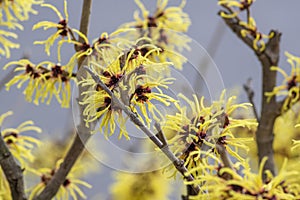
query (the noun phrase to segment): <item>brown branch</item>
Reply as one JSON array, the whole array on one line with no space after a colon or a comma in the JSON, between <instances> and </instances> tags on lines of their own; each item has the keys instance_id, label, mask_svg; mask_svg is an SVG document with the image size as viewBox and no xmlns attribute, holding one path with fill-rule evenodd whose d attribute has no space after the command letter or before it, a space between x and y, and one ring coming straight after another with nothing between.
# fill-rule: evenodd
<instances>
[{"instance_id":1,"label":"brown branch","mask_svg":"<svg viewBox=\"0 0 300 200\"><path fill-rule=\"evenodd\" d=\"M101 80L93 71L86 66L84 66L84 67L100 87L111 96L111 101L113 105L119 109L120 109L126 113L134 124L138 126L149 138L168 158L187 181L193 181L194 179L192 175L188 174L188 170L187 169L184 165L184 161L181 160L174 155L169 148L168 145L161 141L151 130L147 128L143 122L136 116L136 114L131 111L129 107L124 105L114 94ZM198 186L194 186L193 189L196 194L200 192L200 187Z\"/></svg>"},{"instance_id":2,"label":"brown branch","mask_svg":"<svg viewBox=\"0 0 300 200\"><path fill-rule=\"evenodd\" d=\"M228 168L233 169L231 160L230 159L227 151L225 145L218 142L216 145L216 149L218 153L219 154L224 167ZM232 179L232 176L230 174L226 173L225 172L222 176L222 178L224 178L226 180Z\"/></svg>"},{"instance_id":3,"label":"brown branch","mask_svg":"<svg viewBox=\"0 0 300 200\"><path fill-rule=\"evenodd\" d=\"M276 85L276 71L271 71L270 68L272 66L277 66L279 58L279 46L281 34L277 31L272 31L274 35L267 43L264 51L255 50L253 47L253 43L254 39L250 36L243 37L241 34L241 30L244 28L239 24L239 19L235 17L236 18L223 18L223 19L229 28L248 46L253 50L261 64L262 68L262 93L261 112L258 129L256 133L256 141L258 149L259 163L265 156L269 158L268 159L264 167L264 170L268 169L275 175L275 167L273 155L273 140L274 136L273 132L273 128L275 120L280 114L280 104L276 102L275 96L268 103L265 93L273 90ZM225 10L220 12L226 12Z\"/></svg>"},{"instance_id":4,"label":"brown branch","mask_svg":"<svg viewBox=\"0 0 300 200\"><path fill-rule=\"evenodd\" d=\"M9 184L11 192L12 198L14 200L27 200L24 190L23 171L19 165L16 162L13 156L9 150L4 140L3 139L1 132L0 135L0 164L3 171Z\"/></svg>"},{"instance_id":5,"label":"brown branch","mask_svg":"<svg viewBox=\"0 0 300 200\"><path fill-rule=\"evenodd\" d=\"M87 36L88 32L90 17L91 10L92 0L85 0L83 1L81 17L80 28L80 32ZM81 67L82 63L85 58L85 56L83 56L79 58L78 63L78 70ZM84 43L85 42L84 39L79 36L78 40L80 43ZM81 50L77 47L79 46L75 46L76 51L77 51Z\"/></svg>"}]
</instances>

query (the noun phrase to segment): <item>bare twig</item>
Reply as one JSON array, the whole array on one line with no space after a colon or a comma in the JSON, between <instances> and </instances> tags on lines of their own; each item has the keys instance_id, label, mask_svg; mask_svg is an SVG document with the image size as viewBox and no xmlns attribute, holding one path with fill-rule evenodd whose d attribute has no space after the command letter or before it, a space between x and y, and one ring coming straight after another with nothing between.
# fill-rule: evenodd
<instances>
[{"instance_id":1,"label":"bare twig","mask_svg":"<svg viewBox=\"0 0 300 200\"><path fill-rule=\"evenodd\" d=\"M125 106L114 94L101 80L93 71L86 66L83 67L90 73L90 74L97 84L106 92L111 96L112 101L111 101L113 105L119 109L120 109L126 113L134 124L138 126L149 138L168 158L173 164L178 171L182 174L185 179L189 181L193 181L194 179L192 175L187 173L189 172L188 171L184 165L184 162L176 157L171 151L168 146L168 145L163 143L151 130L147 128L143 122L136 116L136 114L131 111L128 106ZM196 194L200 191L200 187L198 186L194 186L193 188Z\"/></svg>"},{"instance_id":2,"label":"bare twig","mask_svg":"<svg viewBox=\"0 0 300 200\"><path fill-rule=\"evenodd\" d=\"M241 30L244 28L240 25L240 19L236 17L232 18L223 18L223 19L230 29L248 46L254 51L258 59L261 63L262 69L262 92L261 113L260 117L259 124L256 134L256 141L258 148L259 163L265 156L269 158L268 159L264 167L264 170L269 170L275 175L275 168L273 154L273 140L274 136L273 132L273 128L275 120L280 114L280 104L275 101L277 100L273 97L268 103L265 93L273 90L276 85L276 71L271 71L270 68L272 66L277 66L279 58L279 45L280 41L281 33L277 31L272 31L274 36L267 41L266 47L264 51L257 50L253 48L253 43L254 39L250 36L243 37L241 34ZM220 11L223 12L228 12L226 11Z\"/></svg>"},{"instance_id":3,"label":"bare twig","mask_svg":"<svg viewBox=\"0 0 300 200\"><path fill-rule=\"evenodd\" d=\"M3 139L1 132L0 135L0 164L3 171L9 184L13 200L27 200L24 190L23 171L19 165L16 162L14 158L8 148L4 140Z\"/></svg>"},{"instance_id":4,"label":"bare twig","mask_svg":"<svg viewBox=\"0 0 300 200\"><path fill-rule=\"evenodd\" d=\"M257 111L256 106L253 99L255 93L254 92L251 86L251 82L252 80L250 77L247 81L247 83L243 85L244 89L245 90L249 101L252 105L253 112L255 117L257 120L258 122L259 120L259 116Z\"/></svg>"}]
</instances>

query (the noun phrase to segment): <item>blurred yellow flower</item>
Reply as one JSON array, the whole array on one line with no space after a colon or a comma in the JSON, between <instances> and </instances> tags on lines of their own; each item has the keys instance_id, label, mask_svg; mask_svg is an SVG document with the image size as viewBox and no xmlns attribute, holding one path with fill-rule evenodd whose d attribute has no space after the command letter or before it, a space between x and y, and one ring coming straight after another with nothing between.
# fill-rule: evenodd
<instances>
[{"instance_id":1,"label":"blurred yellow flower","mask_svg":"<svg viewBox=\"0 0 300 200\"><path fill-rule=\"evenodd\" d=\"M4 56L5 54L6 58L9 58L10 56L10 49L17 48L21 47L20 46L19 44L13 42L9 39L8 38L10 37L16 39L17 37L18 36L14 33L9 31L1 30L0 31L0 45L1 43L2 47L0 47L0 54Z\"/></svg>"},{"instance_id":2,"label":"blurred yellow flower","mask_svg":"<svg viewBox=\"0 0 300 200\"><path fill-rule=\"evenodd\" d=\"M4 173L3 172L1 168L0 171L0 199L3 200L12 200L9 184L8 183Z\"/></svg>"},{"instance_id":3,"label":"blurred yellow flower","mask_svg":"<svg viewBox=\"0 0 300 200\"><path fill-rule=\"evenodd\" d=\"M42 0L1 0L0 5L0 19L1 23L4 22L12 22L12 23L19 20L21 21L28 20L29 16L29 14L37 14L37 10L36 12L32 7L35 5L38 5L42 3L44 1Z\"/></svg>"},{"instance_id":4,"label":"blurred yellow flower","mask_svg":"<svg viewBox=\"0 0 300 200\"><path fill-rule=\"evenodd\" d=\"M115 182L110 188L112 200L152 200L156 199L163 200L167 200L170 193L170 184L166 178L163 175L161 171L152 171L154 172L149 172L132 174L128 173L120 172L115 172Z\"/></svg>"},{"instance_id":5,"label":"blurred yellow flower","mask_svg":"<svg viewBox=\"0 0 300 200\"><path fill-rule=\"evenodd\" d=\"M136 3L139 7L141 9L143 18L140 18L138 12L135 12L134 17L136 21L124 24L122 27L139 29L137 31L128 33L129 37L139 38L144 37L151 38L152 42L150 43L160 48L160 51L153 51L148 58L152 61L160 62L164 62L171 61L177 69L181 69L183 64L187 61L185 57L180 53L185 49L190 50L188 43L192 40L181 33L186 32L191 23L188 14L187 14L181 10L185 5L186 1L182 1L180 5L176 7L167 7L168 0L157 0L157 8L154 14L150 16L150 12L148 11L140 0L136 0ZM149 51L147 47L144 47L143 51L147 52ZM147 44L149 42L142 41Z\"/></svg>"},{"instance_id":6,"label":"blurred yellow flower","mask_svg":"<svg viewBox=\"0 0 300 200\"><path fill-rule=\"evenodd\" d=\"M10 58L10 49L19 48L20 45L10 40L9 38L17 39L17 34L16 34L9 30L3 30L6 29L14 29L19 28L17 29L23 30L23 26L18 22L21 21L28 20L29 16L30 13L34 14L38 13L33 9L33 5L37 5L42 3L42 1L32 0L2 0L0 3L0 43L3 47L0 47L0 55L6 56L6 58Z\"/></svg>"},{"instance_id":7,"label":"blurred yellow flower","mask_svg":"<svg viewBox=\"0 0 300 200\"><path fill-rule=\"evenodd\" d=\"M33 148L41 144L40 140L37 139L33 137L24 135L23 132L30 131L34 131L40 133L41 129L35 126L34 125L33 121L26 121L22 123L16 128L6 128L2 130L1 131L2 136L13 156L20 162L22 166L25 166L25 161L33 162L34 158L32 151ZM14 112L10 111L5 113L0 116L0 126L2 126L3 120L7 117L13 114L13 113Z\"/></svg>"},{"instance_id":8,"label":"blurred yellow flower","mask_svg":"<svg viewBox=\"0 0 300 200\"><path fill-rule=\"evenodd\" d=\"M74 166L71 171L68 175L56 194L54 199L59 200L65 200L70 198L70 197L74 200L81 199L79 198L86 199L86 197L82 190L81 190L80 186L85 186L83 187L91 188L92 186L86 182L79 179L77 177L74 172L76 172L76 170L81 169ZM29 200L31 200L41 192L52 178L63 161L62 159L61 159L56 162L56 166L54 169L48 168L41 168L37 170L31 169L30 170L31 172L40 177L40 183L29 189L28 192L30 192Z\"/></svg>"}]
</instances>

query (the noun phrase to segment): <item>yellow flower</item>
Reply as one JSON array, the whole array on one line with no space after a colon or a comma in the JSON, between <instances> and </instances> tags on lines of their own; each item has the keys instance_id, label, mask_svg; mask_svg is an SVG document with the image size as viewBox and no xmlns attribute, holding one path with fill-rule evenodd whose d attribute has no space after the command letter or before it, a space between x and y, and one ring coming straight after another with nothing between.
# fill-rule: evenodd
<instances>
[{"instance_id":1,"label":"yellow flower","mask_svg":"<svg viewBox=\"0 0 300 200\"><path fill-rule=\"evenodd\" d=\"M243 36L241 37L245 37L249 36L253 38L253 49L257 51L262 52L265 48L265 43L263 39L268 39L273 37L274 33L272 32L268 35L266 35L258 31L255 20L254 19L250 14L250 8L255 1L256 0L218 0L218 4L222 6L226 9L228 10L228 12L222 11L220 12L220 16L224 18L235 18L239 21L239 25L243 27L240 34ZM242 11L246 11L247 12L246 21L242 21L238 16Z\"/></svg>"},{"instance_id":2,"label":"yellow flower","mask_svg":"<svg viewBox=\"0 0 300 200\"><path fill-rule=\"evenodd\" d=\"M74 78L76 75L68 72L66 69L68 69L68 66L63 66L46 61L42 62L37 65L35 65L28 60L22 58L21 60L8 63L4 66L4 70L5 69L12 65L19 65L14 71L23 71L23 73L19 75L14 76L6 85L7 91L12 85L17 84L17 88L20 88L26 81L30 81L24 91L25 97L27 101L31 102L34 95L34 103L38 105L40 99L43 103L48 97L47 104L52 100L53 94L62 107L69 107L70 99L70 92L71 88L70 84L70 80Z\"/></svg>"},{"instance_id":3,"label":"yellow flower","mask_svg":"<svg viewBox=\"0 0 300 200\"><path fill-rule=\"evenodd\" d=\"M41 44L45 45L45 51L49 57L50 53L50 47L54 44L55 40L59 38L60 36L63 40L66 36L69 42L73 39L71 34L71 30L68 25L68 19L67 2L68 1L64 0L64 9L65 17L63 17L63 16L56 7L50 4L41 4L42 7L47 7L51 9L56 13L59 18L59 23L47 21L41 21L34 25L32 29L35 30L41 28L45 30L52 28L56 28L56 32L43 41L35 41L34 44Z\"/></svg>"},{"instance_id":4,"label":"yellow flower","mask_svg":"<svg viewBox=\"0 0 300 200\"><path fill-rule=\"evenodd\" d=\"M266 35L258 31L257 28L254 18L250 17L249 18L248 22L244 22L242 21L241 20L240 25L245 29L241 30L241 35L244 37L249 36L253 37L253 48L257 51L258 51L262 52L265 48L265 43L263 39L269 39L273 37L274 36L274 32L272 32L268 35Z\"/></svg>"},{"instance_id":5,"label":"yellow flower","mask_svg":"<svg viewBox=\"0 0 300 200\"><path fill-rule=\"evenodd\" d=\"M32 153L32 149L36 146L40 145L41 143L39 140L33 137L24 135L23 136L23 132L30 131L34 131L40 133L41 129L35 126L34 125L33 121L26 121L22 123L16 128L8 128L1 130L1 133L4 140L8 146L13 156L23 165L25 165L25 161L30 161L31 163L34 159L34 157ZM10 111L5 113L0 116L0 126L2 126L2 123L5 118L13 114L13 113L14 112Z\"/></svg>"},{"instance_id":6,"label":"yellow flower","mask_svg":"<svg viewBox=\"0 0 300 200\"><path fill-rule=\"evenodd\" d=\"M300 58L293 55L287 52L284 53L287 57L287 61L290 65L291 66L291 70L289 75L282 69L276 66L271 66L271 70L277 71L284 76L284 79L281 85L277 86L270 92L266 92L265 95L268 96L268 100L270 100L273 96L277 95L278 96L285 96L284 103L282 108L282 112L288 109L294 104L299 101L300 93L299 83L300 81Z\"/></svg>"},{"instance_id":7,"label":"yellow flower","mask_svg":"<svg viewBox=\"0 0 300 200\"><path fill-rule=\"evenodd\" d=\"M83 186L89 188L93 187L92 186L86 182L81 180L76 177L75 173L77 169L80 169L75 166L68 175L63 183L60 187L54 199L58 200L62 200L69 199L71 196L73 200L77 200L78 198L79 197L85 199L87 198L79 186ZM59 167L63 160L61 159L56 162L56 166L54 169L48 168L41 168L37 170L30 169L31 172L40 177L40 183L33 187L28 190L30 193L29 200L31 200L41 192L45 187L54 175Z\"/></svg>"},{"instance_id":8,"label":"yellow flower","mask_svg":"<svg viewBox=\"0 0 300 200\"><path fill-rule=\"evenodd\" d=\"M162 113L156 107L151 101L154 100L161 103L165 106L169 106L171 103L175 103L176 100L169 96L163 93L162 88L168 89L168 85L173 83L174 79L170 78L163 78L159 77L153 78L149 76L145 75L138 75L130 81L130 87L129 94L131 94L130 98L131 108L133 112L138 113L136 106L138 107L141 112L141 115L138 115L141 120L145 119L147 125L150 126L151 118L149 115L151 115L155 122L158 122L165 118Z\"/></svg>"},{"instance_id":9,"label":"yellow flower","mask_svg":"<svg viewBox=\"0 0 300 200\"><path fill-rule=\"evenodd\" d=\"M218 3L218 5L225 6L223 7L231 8L233 12L233 13L228 14L230 13L221 12L221 16L225 18L232 18L236 17L239 13L245 10L248 10L250 7L255 1L256 0L219 0Z\"/></svg>"},{"instance_id":10,"label":"yellow flower","mask_svg":"<svg viewBox=\"0 0 300 200\"><path fill-rule=\"evenodd\" d=\"M112 196L112 200L126 199L137 200L152 200L154 199L165 200L169 199L168 196L170 192L170 185L167 179L163 176L161 171L155 171L149 172L132 174L121 172L117 172L115 175L116 182L112 185L110 189Z\"/></svg>"}]
</instances>

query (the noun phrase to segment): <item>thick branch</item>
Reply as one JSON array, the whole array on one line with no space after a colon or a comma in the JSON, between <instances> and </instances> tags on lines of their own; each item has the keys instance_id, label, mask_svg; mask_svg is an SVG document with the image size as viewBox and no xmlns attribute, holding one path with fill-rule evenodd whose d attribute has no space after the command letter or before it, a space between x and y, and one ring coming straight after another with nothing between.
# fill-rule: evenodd
<instances>
[{"instance_id":1,"label":"thick branch","mask_svg":"<svg viewBox=\"0 0 300 200\"><path fill-rule=\"evenodd\" d=\"M147 128L143 122L136 116L136 114L131 111L128 106L125 106L114 94L101 80L92 70L85 66L83 67L87 70L98 85L111 96L112 101L111 101L113 105L119 109L120 109L126 113L134 124L138 126L149 138L168 158L173 164L178 171L182 174L185 179L189 181L193 181L194 179L192 175L188 174L188 171L184 165L184 162L176 157L171 151L168 146L169 145L164 145L164 144L151 130ZM193 187L193 188L196 194L199 193L200 187L198 186Z\"/></svg>"},{"instance_id":2,"label":"thick branch","mask_svg":"<svg viewBox=\"0 0 300 200\"><path fill-rule=\"evenodd\" d=\"M232 31L248 46L254 51L257 57L261 63L262 69L262 93L261 112L258 129L256 133L256 142L258 147L258 151L259 161L261 161L265 156L269 157L264 167L264 170L268 169L275 175L275 168L273 154L273 137L274 139L273 129L275 120L280 114L280 104L276 102L275 96L268 102L265 93L272 91L276 84L276 71L271 71L270 68L272 66L277 66L279 58L279 46L281 33L277 31L273 31L273 37L267 42L265 50L261 52L253 48L253 43L254 39L250 36L243 37L241 34L241 30L244 28L239 24L239 18L235 17L236 18L223 18L225 22Z\"/></svg>"},{"instance_id":3,"label":"thick branch","mask_svg":"<svg viewBox=\"0 0 300 200\"><path fill-rule=\"evenodd\" d=\"M3 171L9 184L13 200L27 200L24 190L23 172L19 165L18 165L14 159L14 158L6 145L5 141L4 141L2 136L0 132L0 164Z\"/></svg>"}]
</instances>

